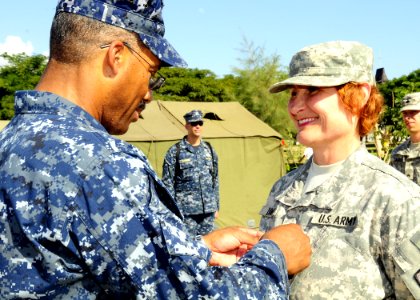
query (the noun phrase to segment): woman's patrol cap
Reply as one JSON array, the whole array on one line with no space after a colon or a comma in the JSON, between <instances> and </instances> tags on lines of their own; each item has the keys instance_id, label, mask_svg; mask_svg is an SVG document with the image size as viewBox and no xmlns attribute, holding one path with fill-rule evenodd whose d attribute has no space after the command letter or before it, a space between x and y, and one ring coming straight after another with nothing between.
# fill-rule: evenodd
<instances>
[{"instance_id":1,"label":"woman's patrol cap","mask_svg":"<svg viewBox=\"0 0 420 300\"><path fill-rule=\"evenodd\" d=\"M402 100L402 105L401 111L412 110L419 110L420 112L420 92L415 92L417 93L411 93L406 95Z\"/></svg>"},{"instance_id":2,"label":"woman's patrol cap","mask_svg":"<svg viewBox=\"0 0 420 300\"><path fill-rule=\"evenodd\" d=\"M269 88L270 93L276 93L287 89L295 85L305 86L328 87L336 86L350 82L366 82L373 85L375 83L373 73L373 53L372 49L358 42L348 41L333 41L324 43L317 44L303 48L293 56L289 65L289 78L283 81L276 83Z\"/></svg>"},{"instance_id":3,"label":"woman's patrol cap","mask_svg":"<svg viewBox=\"0 0 420 300\"><path fill-rule=\"evenodd\" d=\"M203 115L202 111L198 110L192 110L192 111L187 113L183 116L186 122L189 123L193 122L202 121L203 119Z\"/></svg>"},{"instance_id":4,"label":"woman's patrol cap","mask_svg":"<svg viewBox=\"0 0 420 300\"><path fill-rule=\"evenodd\" d=\"M88 17L137 33L141 40L164 65L180 67L187 67L186 63L168 41L164 38L165 28L162 16L163 0L150 0L148 1L140 0L59 0L55 13L64 12L72 13Z\"/></svg>"}]
</instances>

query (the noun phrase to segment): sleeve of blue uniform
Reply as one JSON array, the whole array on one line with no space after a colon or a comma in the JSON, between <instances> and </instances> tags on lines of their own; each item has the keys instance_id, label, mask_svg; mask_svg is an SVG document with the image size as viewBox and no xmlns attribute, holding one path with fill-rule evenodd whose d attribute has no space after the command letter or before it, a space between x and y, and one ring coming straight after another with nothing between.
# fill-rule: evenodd
<instances>
[{"instance_id":1,"label":"sleeve of blue uniform","mask_svg":"<svg viewBox=\"0 0 420 300\"><path fill-rule=\"evenodd\" d=\"M172 195L175 196L175 164L176 166L174 151L171 150L174 148L170 148L166 154L165 157L163 164L162 171L162 180Z\"/></svg>"},{"instance_id":2,"label":"sleeve of blue uniform","mask_svg":"<svg viewBox=\"0 0 420 300\"><path fill-rule=\"evenodd\" d=\"M194 287L191 286L191 281L181 283L184 289L194 291L193 296L200 298L204 298L210 296L215 298L226 299L288 299L289 291L288 280L285 262L282 253L274 242L268 240L264 240L259 243L235 264L230 267L209 267L196 274L199 262L191 263L191 257L180 254L173 253L173 260L172 260L174 271L178 273L184 273L186 269L192 273L196 273L193 283Z\"/></svg>"},{"instance_id":3,"label":"sleeve of blue uniform","mask_svg":"<svg viewBox=\"0 0 420 300\"><path fill-rule=\"evenodd\" d=\"M220 210L220 199L219 184L218 159L218 157L215 151L214 150L214 155L213 160L214 158L215 176L215 183L214 192L217 204L217 210Z\"/></svg>"}]
</instances>

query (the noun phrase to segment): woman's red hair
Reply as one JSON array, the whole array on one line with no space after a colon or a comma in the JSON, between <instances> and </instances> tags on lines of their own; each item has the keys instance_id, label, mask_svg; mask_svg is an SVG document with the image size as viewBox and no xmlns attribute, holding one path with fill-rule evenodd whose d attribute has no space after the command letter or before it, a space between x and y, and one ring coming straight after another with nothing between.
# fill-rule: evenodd
<instances>
[{"instance_id":1,"label":"woman's red hair","mask_svg":"<svg viewBox=\"0 0 420 300\"><path fill-rule=\"evenodd\" d=\"M383 98L376 86L371 86L370 96L364 105L365 94L362 88L363 84L359 83L350 82L338 88L338 94L346 109L359 118L358 125L359 134L361 137L365 136L370 132L371 132L378 120L383 106Z\"/></svg>"}]
</instances>

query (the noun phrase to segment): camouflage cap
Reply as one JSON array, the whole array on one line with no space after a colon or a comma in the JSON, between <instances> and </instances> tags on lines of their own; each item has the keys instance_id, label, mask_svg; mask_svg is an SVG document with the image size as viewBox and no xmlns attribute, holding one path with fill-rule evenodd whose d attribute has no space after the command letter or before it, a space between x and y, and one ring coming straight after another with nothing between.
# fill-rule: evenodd
<instances>
[{"instance_id":1,"label":"camouflage cap","mask_svg":"<svg viewBox=\"0 0 420 300\"><path fill-rule=\"evenodd\" d=\"M164 65L183 67L187 67L186 63L176 51L163 36L165 32L164 22L162 16L163 0L69 0L59 0L57 5L56 12L67 12L85 16L137 33L142 41L151 51L154 55L162 61Z\"/></svg>"},{"instance_id":2,"label":"camouflage cap","mask_svg":"<svg viewBox=\"0 0 420 300\"><path fill-rule=\"evenodd\" d=\"M283 81L276 83L269 88L270 93L277 93L296 85L324 87L336 86L350 82L367 82L374 85L373 66L373 53L372 49L358 42L346 41L333 41L309 46L302 49L293 56L289 66L289 78Z\"/></svg>"},{"instance_id":3,"label":"camouflage cap","mask_svg":"<svg viewBox=\"0 0 420 300\"><path fill-rule=\"evenodd\" d=\"M412 110L420 110L420 92L415 92L417 93L412 93L408 94L402 99L402 103L403 107L402 106L401 111Z\"/></svg>"},{"instance_id":4,"label":"camouflage cap","mask_svg":"<svg viewBox=\"0 0 420 300\"><path fill-rule=\"evenodd\" d=\"M198 110L192 110L192 111L187 113L183 116L186 122L189 123L193 122L202 121L203 119L203 115L202 111Z\"/></svg>"}]
</instances>

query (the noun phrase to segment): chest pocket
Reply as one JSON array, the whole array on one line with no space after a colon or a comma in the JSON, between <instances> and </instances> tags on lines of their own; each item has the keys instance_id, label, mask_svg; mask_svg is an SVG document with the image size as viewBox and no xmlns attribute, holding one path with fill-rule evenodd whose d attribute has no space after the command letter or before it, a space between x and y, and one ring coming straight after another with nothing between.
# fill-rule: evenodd
<instances>
[{"instance_id":1,"label":"chest pocket","mask_svg":"<svg viewBox=\"0 0 420 300\"><path fill-rule=\"evenodd\" d=\"M369 240L363 232L364 225L360 224L356 227L350 228L316 224L311 223L305 228L305 232L310 236L313 253L310 267L294 277L292 288L296 287L294 295L296 298L309 296L304 294L314 286L323 286L324 292L330 295L332 299L346 299L342 291L352 291L356 295L362 296L354 299L382 299L384 295L392 294L392 287L389 281L384 274L382 265L378 261L378 251L375 245L370 245Z\"/></svg>"},{"instance_id":2,"label":"chest pocket","mask_svg":"<svg viewBox=\"0 0 420 300\"><path fill-rule=\"evenodd\" d=\"M193 180L194 170L194 163L192 159L190 158L186 158L184 159L180 159L179 162L179 169L180 173L179 176L180 176L179 180L182 181L189 181Z\"/></svg>"},{"instance_id":3,"label":"chest pocket","mask_svg":"<svg viewBox=\"0 0 420 300\"><path fill-rule=\"evenodd\" d=\"M262 208L259 213L261 217L260 224L260 229L265 231L270 229L278 225L285 224L284 219L285 214L286 216L286 211L284 207L280 206L279 206L270 198L269 199L266 205L262 207ZM286 222L286 224L289 223L296 223L294 222Z\"/></svg>"},{"instance_id":4,"label":"chest pocket","mask_svg":"<svg viewBox=\"0 0 420 300\"><path fill-rule=\"evenodd\" d=\"M205 168L209 170L211 174L213 168L213 164L212 157L211 155L206 153L204 156L204 158Z\"/></svg>"}]
</instances>

